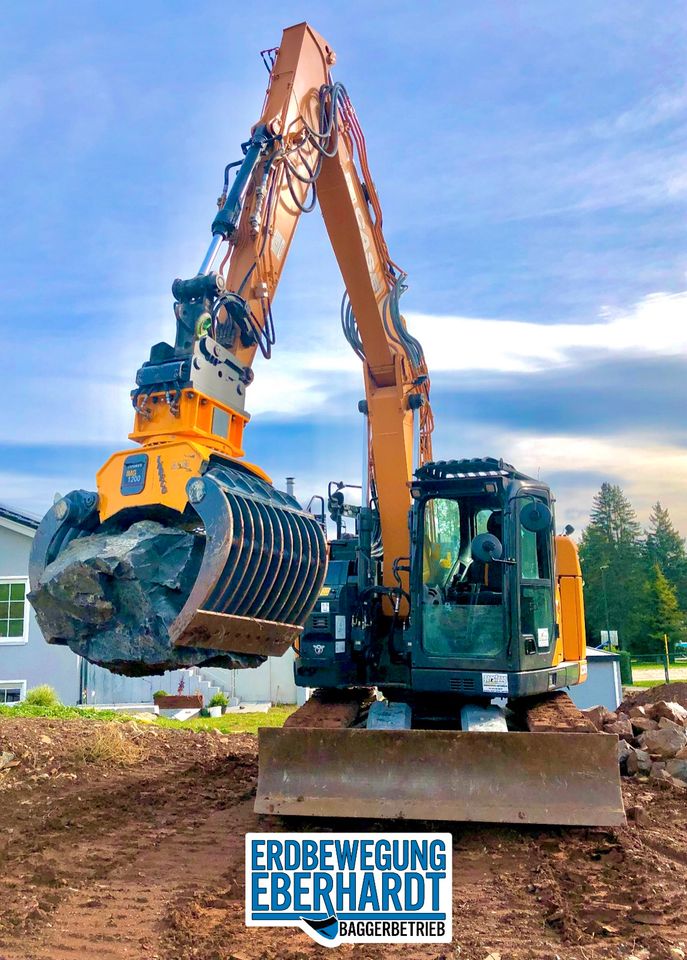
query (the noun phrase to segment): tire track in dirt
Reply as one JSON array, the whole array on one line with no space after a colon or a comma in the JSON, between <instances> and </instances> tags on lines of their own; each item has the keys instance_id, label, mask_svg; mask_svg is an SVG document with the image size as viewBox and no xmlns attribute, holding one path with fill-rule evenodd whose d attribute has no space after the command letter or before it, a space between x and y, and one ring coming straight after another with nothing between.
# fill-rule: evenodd
<instances>
[{"instance_id":1,"label":"tire track in dirt","mask_svg":"<svg viewBox=\"0 0 687 960\"><path fill-rule=\"evenodd\" d=\"M236 806L251 812L257 770L253 738L234 738L172 733L161 736L150 731L143 734L151 747L144 763L124 769L95 765L69 767L71 752L65 747L64 769L77 769L77 774L62 773L53 780L30 774L28 760L34 756L27 750L23 770L16 772L14 784L5 784L4 805L0 805L0 854L5 868L0 875L0 955L8 960L56 960L154 956L166 903L182 889L209 889L226 867L226 835L235 831Z\"/></svg>"},{"instance_id":2,"label":"tire track in dirt","mask_svg":"<svg viewBox=\"0 0 687 960\"><path fill-rule=\"evenodd\" d=\"M19 956L28 960L69 960L96 957L100 960L121 960L126 957L138 958L159 956L159 941L164 932L164 919L172 900L212 892L220 875L227 869L227 838L237 838L240 842L240 860L243 861L243 833L255 825L251 798L222 809L209 811L190 828L177 830L157 840L143 836L137 849L128 860L107 873L107 881L75 891L53 913L49 927L45 928L35 942L26 941Z\"/></svg>"}]
</instances>

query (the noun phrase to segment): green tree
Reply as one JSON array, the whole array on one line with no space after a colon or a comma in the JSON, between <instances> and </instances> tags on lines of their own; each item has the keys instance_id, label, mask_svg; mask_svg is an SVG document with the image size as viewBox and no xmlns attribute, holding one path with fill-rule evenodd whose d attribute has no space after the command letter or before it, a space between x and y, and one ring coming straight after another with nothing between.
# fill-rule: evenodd
<instances>
[{"instance_id":1,"label":"green tree","mask_svg":"<svg viewBox=\"0 0 687 960\"><path fill-rule=\"evenodd\" d=\"M644 636L636 642L636 652L653 653L662 653L664 649L664 635L668 636L671 652L674 652L675 643L683 639L685 632L685 617L679 606L675 588L668 579L658 563L653 563L651 574L645 586L644 597Z\"/></svg>"},{"instance_id":2,"label":"green tree","mask_svg":"<svg viewBox=\"0 0 687 960\"><path fill-rule=\"evenodd\" d=\"M652 509L647 537L647 551L649 562L658 565L665 576L675 589L680 606L684 609L687 607L687 553L685 549L685 541L673 524L667 509L657 502Z\"/></svg>"},{"instance_id":3,"label":"green tree","mask_svg":"<svg viewBox=\"0 0 687 960\"><path fill-rule=\"evenodd\" d=\"M605 482L594 498L589 524L582 534L580 546L580 557L585 585L585 603L587 630L590 643L599 644L601 630L609 629L618 631L621 644L624 648L634 650L642 638L645 606L642 602L647 579L646 556L641 527L633 507L619 486Z\"/></svg>"}]
</instances>

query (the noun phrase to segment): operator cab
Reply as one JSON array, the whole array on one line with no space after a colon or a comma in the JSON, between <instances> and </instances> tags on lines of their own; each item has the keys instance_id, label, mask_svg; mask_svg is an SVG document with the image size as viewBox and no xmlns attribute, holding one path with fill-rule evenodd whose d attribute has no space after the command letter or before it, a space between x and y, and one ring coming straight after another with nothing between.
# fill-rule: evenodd
<instances>
[{"instance_id":1,"label":"operator cab","mask_svg":"<svg viewBox=\"0 0 687 960\"><path fill-rule=\"evenodd\" d=\"M520 473L502 461L487 459L429 464L419 470L412 487L414 501L415 596L419 597L420 616L414 618L413 685L437 690L447 684L449 689L470 691L470 674L450 671L500 670L511 673L544 668L552 663L556 638L553 514L549 489L543 484Z\"/></svg>"}]
</instances>

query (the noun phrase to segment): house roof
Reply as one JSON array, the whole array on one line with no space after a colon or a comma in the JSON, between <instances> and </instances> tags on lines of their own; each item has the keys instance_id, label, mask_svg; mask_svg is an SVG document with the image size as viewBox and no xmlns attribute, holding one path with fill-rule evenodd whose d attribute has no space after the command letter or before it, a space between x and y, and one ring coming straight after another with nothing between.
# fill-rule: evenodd
<instances>
[{"instance_id":1,"label":"house roof","mask_svg":"<svg viewBox=\"0 0 687 960\"><path fill-rule=\"evenodd\" d=\"M0 526L4 527L25 535L33 537L40 521L38 517L10 507L4 504L0 503Z\"/></svg>"}]
</instances>

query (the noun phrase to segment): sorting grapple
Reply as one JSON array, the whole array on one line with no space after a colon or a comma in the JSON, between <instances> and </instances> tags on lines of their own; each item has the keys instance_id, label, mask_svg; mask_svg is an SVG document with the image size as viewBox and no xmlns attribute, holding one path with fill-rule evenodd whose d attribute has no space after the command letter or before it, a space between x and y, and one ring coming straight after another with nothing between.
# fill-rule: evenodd
<instances>
[{"instance_id":1,"label":"sorting grapple","mask_svg":"<svg viewBox=\"0 0 687 960\"><path fill-rule=\"evenodd\" d=\"M31 598L41 628L48 642L65 644L90 661L127 675L150 674L181 666L208 664L235 668L257 666L268 656L280 656L295 641L319 592L326 569L326 542L320 525L294 499L249 472L216 459L203 476L192 477L187 484L188 504L183 514L149 510L125 511L100 524L97 494L77 490L58 501L41 522L35 538L30 564Z\"/></svg>"}]
</instances>

